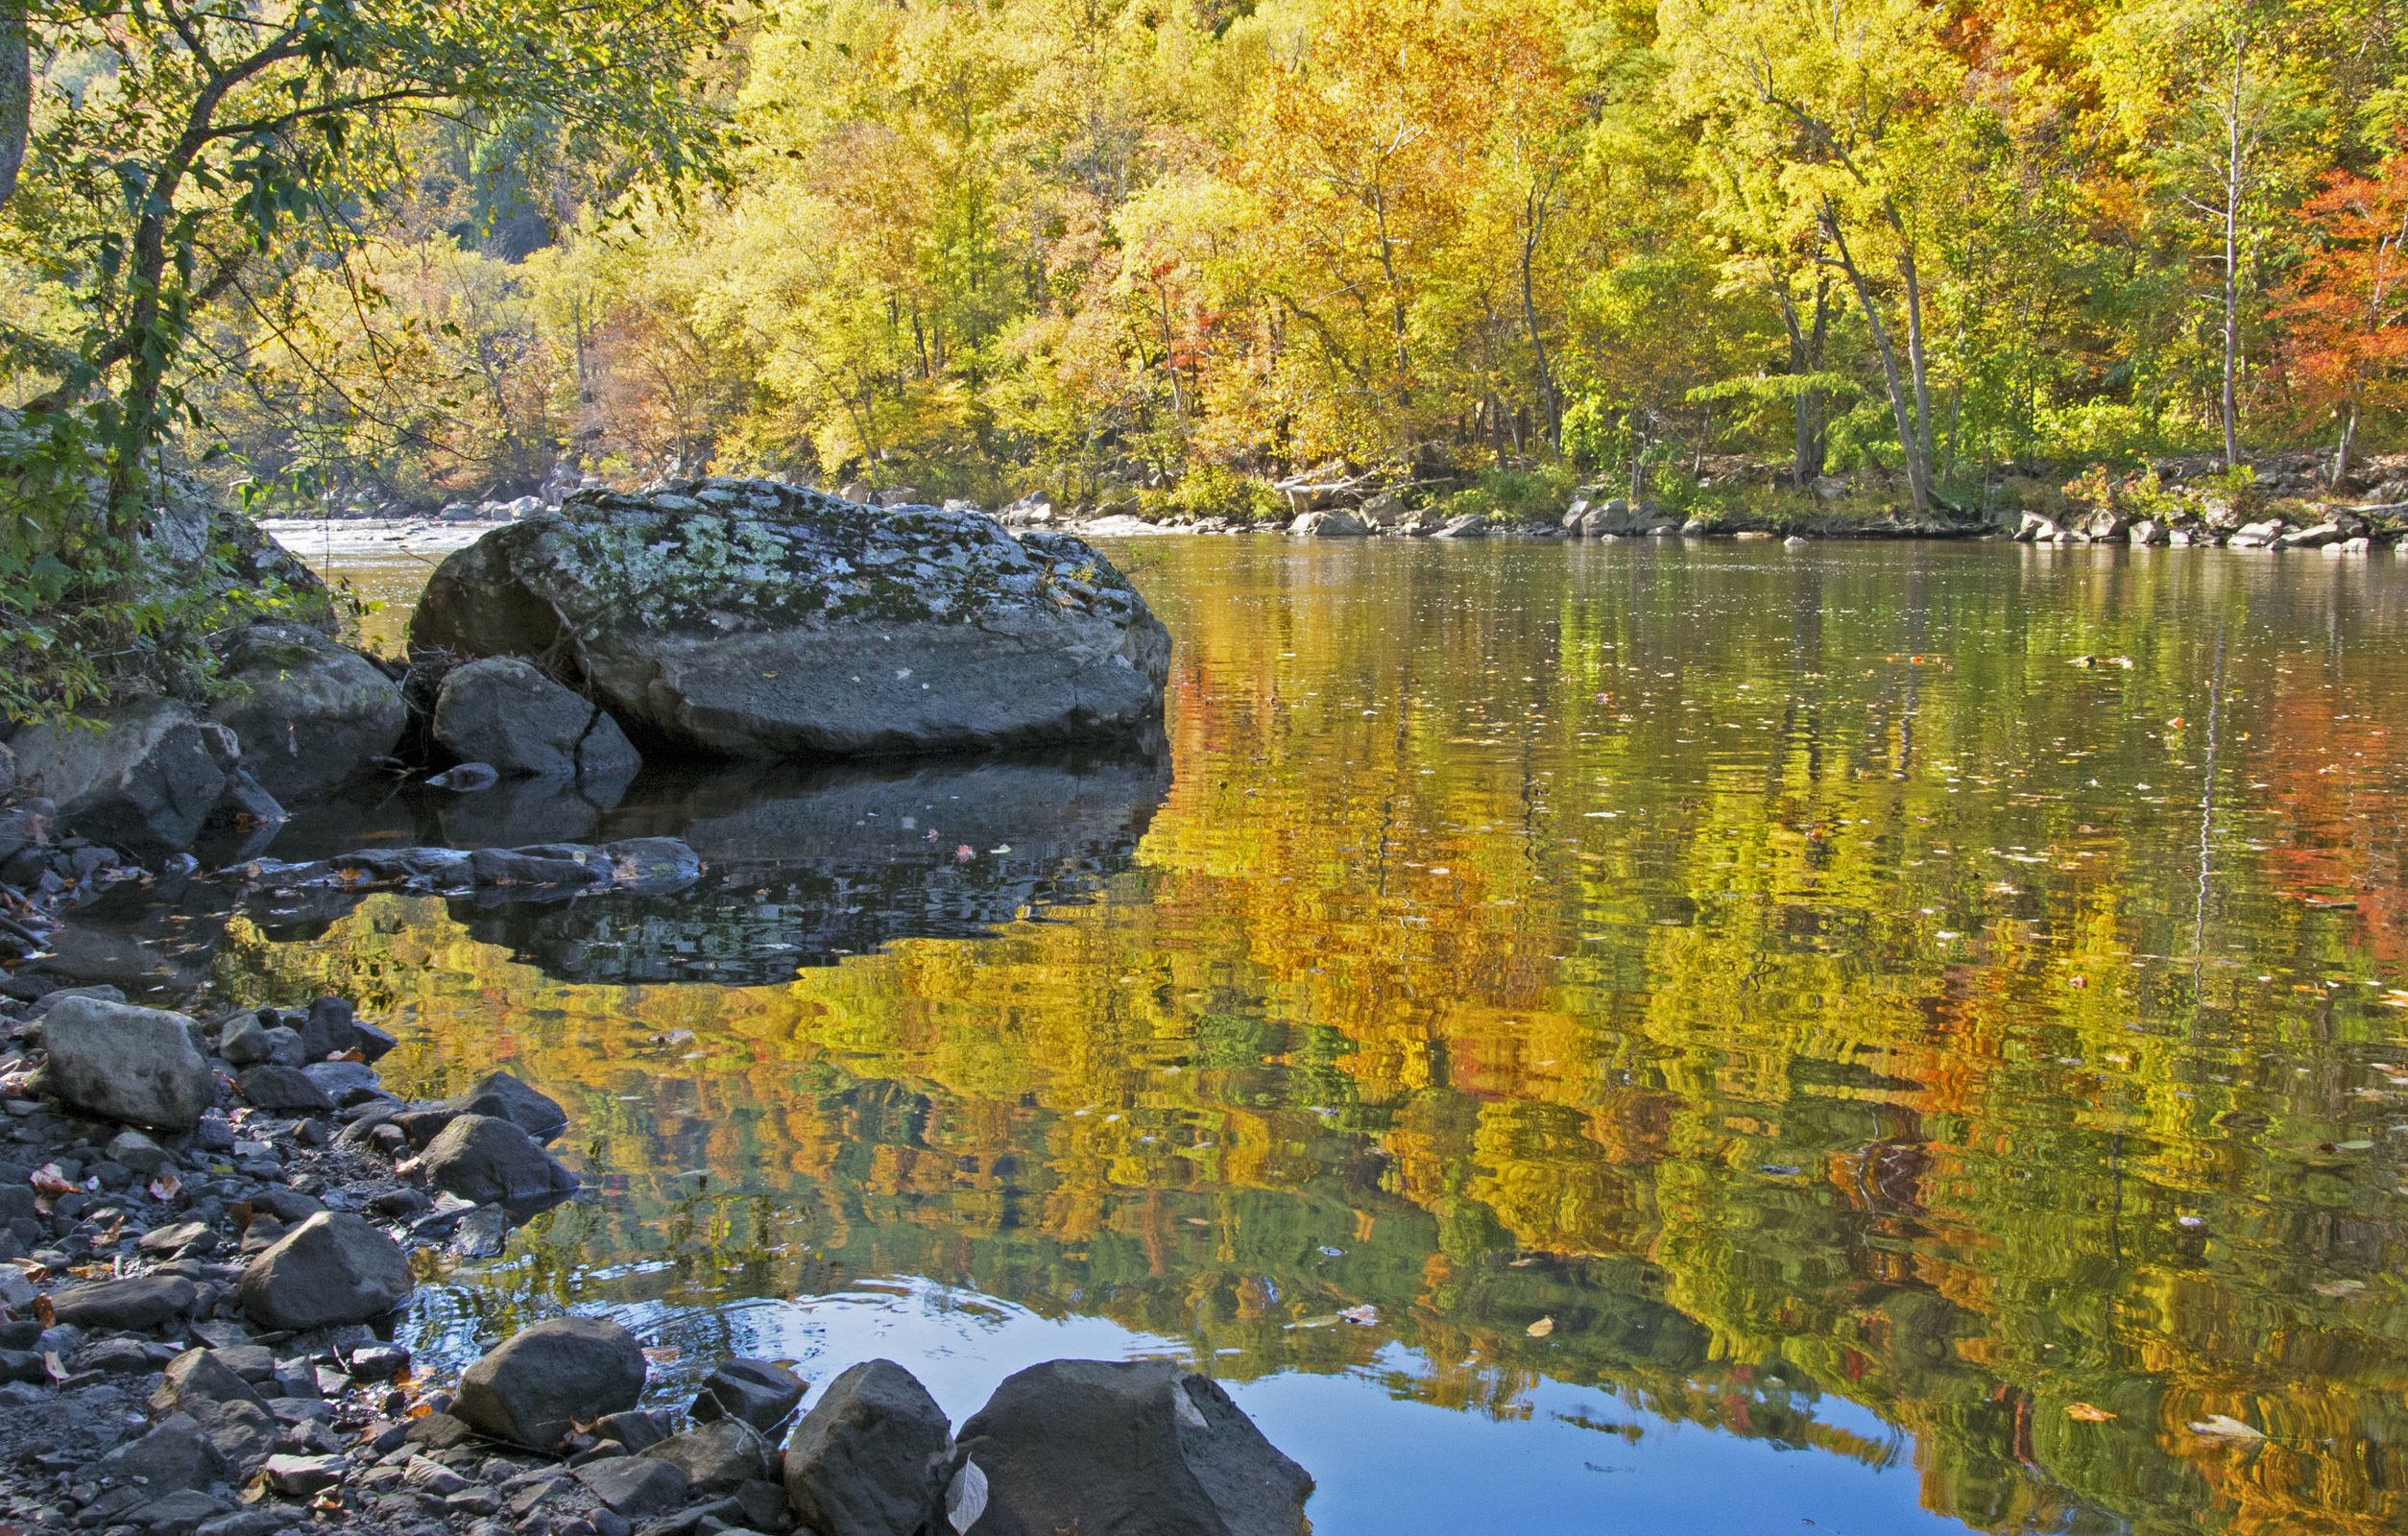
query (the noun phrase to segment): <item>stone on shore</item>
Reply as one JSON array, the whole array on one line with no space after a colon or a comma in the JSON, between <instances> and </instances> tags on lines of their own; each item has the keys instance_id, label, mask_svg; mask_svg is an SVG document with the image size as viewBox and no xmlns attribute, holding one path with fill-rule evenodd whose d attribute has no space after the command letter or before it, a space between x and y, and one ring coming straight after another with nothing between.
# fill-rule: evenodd
<instances>
[{"instance_id":1,"label":"stone on shore","mask_svg":"<svg viewBox=\"0 0 2408 1536\"><path fill-rule=\"evenodd\" d=\"M668 1462L681 1472L695 1494L715 1496L731 1494L746 1482L773 1479L778 1476L778 1450L759 1431L737 1419L721 1419L686 1430L641 1452L641 1455Z\"/></svg>"},{"instance_id":2,"label":"stone on shore","mask_svg":"<svg viewBox=\"0 0 2408 1536\"><path fill-rule=\"evenodd\" d=\"M240 687L209 709L210 718L231 730L240 743L242 764L270 794L286 804L321 796L393 753L407 723L407 708L400 686L367 658L311 628L262 622L241 630L224 652L226 675Z\"/></svg>"},{"instance_id":3,"label":"stone on shore","mask_svg":"<svg viewBox=\"0 0 2408 1536\"><path fill-rule=\"evenodd\" d=\"M540 1200L576 1190L581 1181L514 1122L483 1115L456 1115L427 1145L420 1160L430 1183L438 1188L478 1204L506 1204Z\"/></svg>"},{"instance_id":4,"label":"stone on shore","mask_svg":"<svg viewBox=\"0 0 2408 1536\"><path fill-rule=\"evenodd\" d=\"M1288 531L1290 535L1318 538L1366 538L1375 530L1355 513L1342 510L1307 511L1297 516L1288 524Z\"/></svg>"},{"instance_id":5,"label":"stone on shore","mask_svg":"<svg viewBox=\"0 0 2408 1536\"><path fill-rule=\"evenodd\" d=\"M47 723L31 724L12 740L19 786L37 790L56 804L60 825L67 830L147 857L188 849L213 823L280 819L281 809L242 767L239 739L224 726L196 718L181 703L152 698L122 706L105 718L97 731Z\"/></svg>"},{"instance_id":6,"label":"stone on shore","mask_svg":"<svg viewBox=\"0 0 2408 1536\"><path fill-rule=\"evenodd\" d=\"M434 737L459 759L491 764L501 777L618 783L632 778L641 763L637 751L611 714L545 675L530 662L512 657L491 657L457 667L444 678L433 717Z\"/></svg>"},{"instance_id":7,"label":"stone on shore","mask_svg":"<svg viewBox=\"0 0 2408 1536\"><path fill-rule=\"evenodd\" d=\"M82 1328L154 1332L181 1324L193 1313L199 1294L191 1281L176 1276L147 1275L77 1285L51 1298L57 1323Z\"/></svg>"},{"instance_id":8,"label":"stone on shore","mask_svg":"<svg viewBox=\"0 0 2408 1536\"><path fill-rule=\"evenodd\" d=\"M75 996L52 1007L42 1021L43 1038L49 1058L43 1080L46 1091L70 1108L92 1116L173 1132L192 1129L216 1100L216 1080L207 1061L194 1043L197 1027L184 1015Z\"/></svg>"},{"instance_id":9,"label":"stone on shore","mask_svg":"<svg viewBox=\"0 0 2408 1536\"><path fill-rule=\"evenodd\" d=\"M876 1359L854 1366L836 1378L797 1426L784 1451L783 1479L789 1504L803 1526L851 1536L914 1536L937 1518L951 1445L950 1420L911 1373L890 1360Z\"/></svg>"},{"instance_id":10,"label":"stone on shore","mask_svg":"<svg viewBox=\"0 0 2408 1536\"><path fill-rule=\"evenodd\" d=\"M1312 1479L1272 1445L1216 1383L1168 1363L1057 1360L1016 1373L963 1426L957 1459L975 1461L987 1476L988 1504L975 1536L1051 1536L1058 1531L1145 1531L1198 1536L1299 1536Z\"/></svg>"},{"instance_id":11,"label":"stone on shore","mask_svg":"<svg viewBox=\"0 0 2408 1536\"><path fill-rule=\"evenodd\" d=\"M1158 727L1170 653L1168 633L1108 561L1075 538L1033 531L1015 534L982 513L912 506L879 510L778 482L711 479L637 497L590 492L450 555L433 576L412 622L412 647L471 657L558 655L623 725L696 752L734 756L842 756L992 747L1128 734Z\"/></svg>"},{"instance_id":12,"label":"stone on shore","mask_svg":"<svg viewBox=\"0 0 2408 1536\"><path fill-rule=\"evenodd\" d=\"M393 1310L411 1292L412 1281L406 1257L393 1237L356 1214L322 1211L309 1216L253 1259L236 1285L238 1298L254 1324L273 1330L298 1331L367 1322Z\"/></svg>"},{"instance_id":13,"label":"stone on shore","mask_svg":"<svg viewBox=\"0 0 2408 1536\"><path fill-rule=\"evenodd\" d=\"M452 1413L485 1435L545 1452L554 1450L574 1425L634 1408L644 1384L647 1364L635 1335L615 1323L591 1317L569 1316L547 1320L525 1329L477 1360L464 1373Z\"/></svg>"},{"instance_id":14,"label":"stone on shore","mask_svg":"<svg viewBox=\"0 0 2408 1536\"><path fill-rule=\"evenodd\" d=\"M724 1363L705 1380L689 1412L699 1424L730 1418L740 1420L764 1432L774 1429L801 1403L807 1384L791 1371L773 1361L739 1357Z\"/></svg>"},{"instance_id":15,"label":"stone on shore","mask_svg":"<svg viewBox=\"0 0 2408 1536\"><path fill-rule=\"evenodd\" d=\"M289 1066L268 1064L246 1068L236 1079L237 1088L246 1101L257 1109L288 1113L329 1114L336 1108L333 1098L302 1069Z\"/></svg>"},{"instance_id":16,"label":"stone on shore","mask_svg":"<svg viewBox=\"0 0 2408 1536\"><path fill-rule=\"evenodd\" d=\"M687 1500L688 1489L683 1474L672 1464L647 1456L611 1457L578 1467L573 1474L610 1511L630 1521L639 1521L666 1513Z\"/></svg>"}]
</instances>

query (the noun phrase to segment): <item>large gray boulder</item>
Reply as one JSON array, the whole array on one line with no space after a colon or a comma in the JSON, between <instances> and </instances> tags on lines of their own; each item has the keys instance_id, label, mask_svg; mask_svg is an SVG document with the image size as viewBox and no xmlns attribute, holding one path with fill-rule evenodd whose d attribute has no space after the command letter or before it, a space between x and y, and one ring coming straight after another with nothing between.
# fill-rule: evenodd
<instances>
[{"instance_id":1,"label":"large gray boulder","mask_svg":"<svg viewBox=\"0 0 2408 1536\"><path fill-rule=\"evenodd\" d=\"M598 1318L569 1316L543 1321L525 1329L477 1360L463 1375L453 1414L486 1435L542 1452L553 1451L576 1422L589 1422L634 1408L644 1385L647 1364L635 1335L619 1325Z\"/></svg>"},{"instance_id":2,"label":"large gray boulder","mask_svg":"<svg viewBox=\"0 0 2408 1536\"><path fill-rule=\"evenodd\" d=\"M252 1260L237 1284L237 1297L253 1322L265 1329L297 1331L368 1322L392 1310L411 1292L412 1280L406 1256L392 1236L353 1213L321 1211L307 1217Z\"/></svg>"},{"instance_id":3,"label":"large gray boulder","mask_svg":"<svg viewBox=\"0 0 2408 1536\"><path fill-rule=\"evenodd\" d=\"M641 762L636 750L609 713L517 657L491 657L453 669L443 681L432 720L435 738L459 759L488 763L504 777L621 784L633 777Z\"/></svg>"},{"instance_id":4,"label":"large gray boulder","mask_svg":"<svg viewBox=\"0 0 2408 1536\"><path fill-rule=\"evenodd\" d=\"M53 1006L42 1020L42 1033L49 1059L42 1080L47 1092L72 1109L88 1116L167 1131L192 1130L215 1101L217 1086L211 1068L194 1041L199 1027L183 1015L84 996L72 996Z\"/></svg>"},{"instance_id":5,"label":"large gray boulder","mask_svg":"<svg viewBox=\"0 0 2408 1536\"><path fill-rule=\"evenodd\" d=\"M1124 1362L1056 1360L1017 1373L962 1428L957 1459L975 1462L987 1477L988 1504L969 1536L1051 1536L1056 1531L1147 1532L1151 1536L1299 1536L1312 1479L1302 1468L1276 1450L1216 1382L1163 1361Z\"/></svg>"},{"instance_id":6,"label":"large gray boulder","mask_svg":"<svg viewBox=\"0 0 2408 1536\"><path fill-rule=\"evenodd\" d=\"M402 688L368 659L311 628L285 624L254 624L238 633L223 654L227 677L238 686L210 708L208 717L231 730L241 744L242 764L271 795L288 803L322 795L393 753L408 721Z\"/></svg>"},{"instance_id":7,"label":"large gray boulder","mask_svg":"<svg viewBox=\"0 0 2408 1536\"><path fill-rule=\"evenodd\" d=\"M216 722L198 719L184 705L164 698L134 701L110 712L94 730L49 722L29 726L12 741L19 785L51 798L65 830L145 856L183 851L214 824L279 819L282 809L242 767L240 743L232 732Z\"/></svg>"},{"instance_id":8,"label":"large gray boulder","mask_svg":"<svg viewBox=\"0 0 2408 1536\"><path fill-rule=\"evenodd\" d=\"M837 1377L797 1426L784 1451L783 1478L789 1504L804 1527L852 1536L916 1536L936 1520L951 1447L950 1423L942 1409L910 1373L891 1360L876 1359L854 1366Z\"/></svg>"},{"instance_id":9,"label":"large gray boulder","mask_svg":"<svg viewBox=\"0 0 2408 1536\"><path fill-rule=\"evenodd\" d=\"M1158 723L1168 664L1169 637L1132 587L1094 549L1065 535L1011 531L980 513L911 506L879 510L778 482L710 479L640 497L585 492L552 512L496 530L446 559L432 578L412 621L412 647L468 656L557 657L621 723L699 752L751 757L845 756L988 747L1140 732Z\"/></svg>"}]
</instances>

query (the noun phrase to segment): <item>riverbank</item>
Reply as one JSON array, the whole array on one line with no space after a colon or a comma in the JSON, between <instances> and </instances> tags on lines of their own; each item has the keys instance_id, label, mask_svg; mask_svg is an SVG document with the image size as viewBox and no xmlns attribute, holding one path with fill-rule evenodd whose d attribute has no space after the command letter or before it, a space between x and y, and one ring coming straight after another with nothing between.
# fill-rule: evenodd
<instances>
[{"instance_id":1,"label":"riverbank","mask_svg":"<svg viewBox=\"0 0 2408 1536\"><path fill-rule=\"evenodd\" d=\"M1297 1532L1312 1479L1275 1450L1214 1382L1164 1362L1056 1361L1012 1375L959 1432L907 1369L880 1359L844 1371L800 1412L811 1386L782 1361L735 1358L715 1362L687 1396L648 1383L653 1351L618 1323L571 1313L518 1328L455 1375L414 1359L394 1334L421 1282L451 1263L499 1256L518 1223L580 1192L582 1181L545 1149L569 1128L560 1104L498 1070L455 1099L408 1102L385 1089L373 1065L397 1042L334 996L297 1009L236 1009L206 1020L128 1004L102 987L0 1004L0 1523L24 1528L95 1531L107 1536L260 1536L304 1526L395 1536L616 1536L727 1531L1016 1531L1141 1495L1193 1528ZM1146 1452L1157 1487L1097 1458L1093 1444L1134 1440Z\"/></svg>"}]
</instances>

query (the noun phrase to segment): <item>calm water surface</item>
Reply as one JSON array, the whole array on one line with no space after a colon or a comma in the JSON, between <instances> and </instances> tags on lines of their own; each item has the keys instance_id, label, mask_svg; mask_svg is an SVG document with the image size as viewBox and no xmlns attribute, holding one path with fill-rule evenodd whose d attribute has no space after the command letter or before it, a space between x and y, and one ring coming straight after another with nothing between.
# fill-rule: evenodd
<instances>
[{"instance_id":1,"label":"calm water surface","mask_svg":"<svg viewBox=\"0 0 2408 1536\"><path fill-rule=\"evenodd\" d=\"M730 1350L794 1357L815 1380L873 1354L902 1359L961 1416L1012 1368L1057 1355L1176 1354L1216 1374L1321 1484L1310 1510L1320 1532L2379 1531L2408 1522L2408 574L2389 560L1985 547L1409 545L1168 539L1116 548L1177 637L1167 765L1121 758L647 780L615 808L537 800L361 808L299 837L447 835L469 842L678 831L713 860L711 881L684 900L494 910L401 897L236 922L216 984L246 998L353 993L404 1038L399 1075L437 1091L504 1063L564 1101L593 1196L518 1234L502 1260L448 1268L414 1321L422 1346L456 1357L517 1320L572 1306L614 1314L662 1350L664 1385ZM422 562L335 560L369 590L407 603ZM2196 1432L2222 1414L2253 1437Z\"/></svg>"}]
</instances>

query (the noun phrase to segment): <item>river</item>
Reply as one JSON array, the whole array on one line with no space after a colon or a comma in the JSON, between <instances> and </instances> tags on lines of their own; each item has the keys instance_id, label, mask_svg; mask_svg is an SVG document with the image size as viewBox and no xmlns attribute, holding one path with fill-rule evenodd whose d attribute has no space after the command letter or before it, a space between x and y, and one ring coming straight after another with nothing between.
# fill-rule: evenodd
<instances>
[{"instance_id":1,"label":"river","mask_svg":"<svg viewBox=\"0 0 2408 1536\"><path fill-rule=\"evenodd\" d=\"M874 1354L903 1361L960 1418L1010 1369L1056 1355L1174 1355L1213 1373L1320 1485L1309 1509L1320 1536L1464 1532L2379 1531L2408 1519L2408 583L2391 559L1998 545L1358 543L1197 537L1111 546L1176 636L1165 762L1112 756L845 771L651 773L615 807L525 798L351 807L301 837L444 835L470 842L673 832L712 859L711 879L686 898L511 908L379 895L339 918L239 921L213 964L222 994L280 1002L338 990L403 1038L386 1076L437 1092L504 1064L564 1102L590 1193L422 1291L411 1336L454 1360L511 1323L569 1306L614 1315L653 1344L662 1393L729 1351L791 1357L815 1381ZM301 540L301 551L383 602L365 629L395 636L426 561Z\"/></svg>"}]
</instances>

